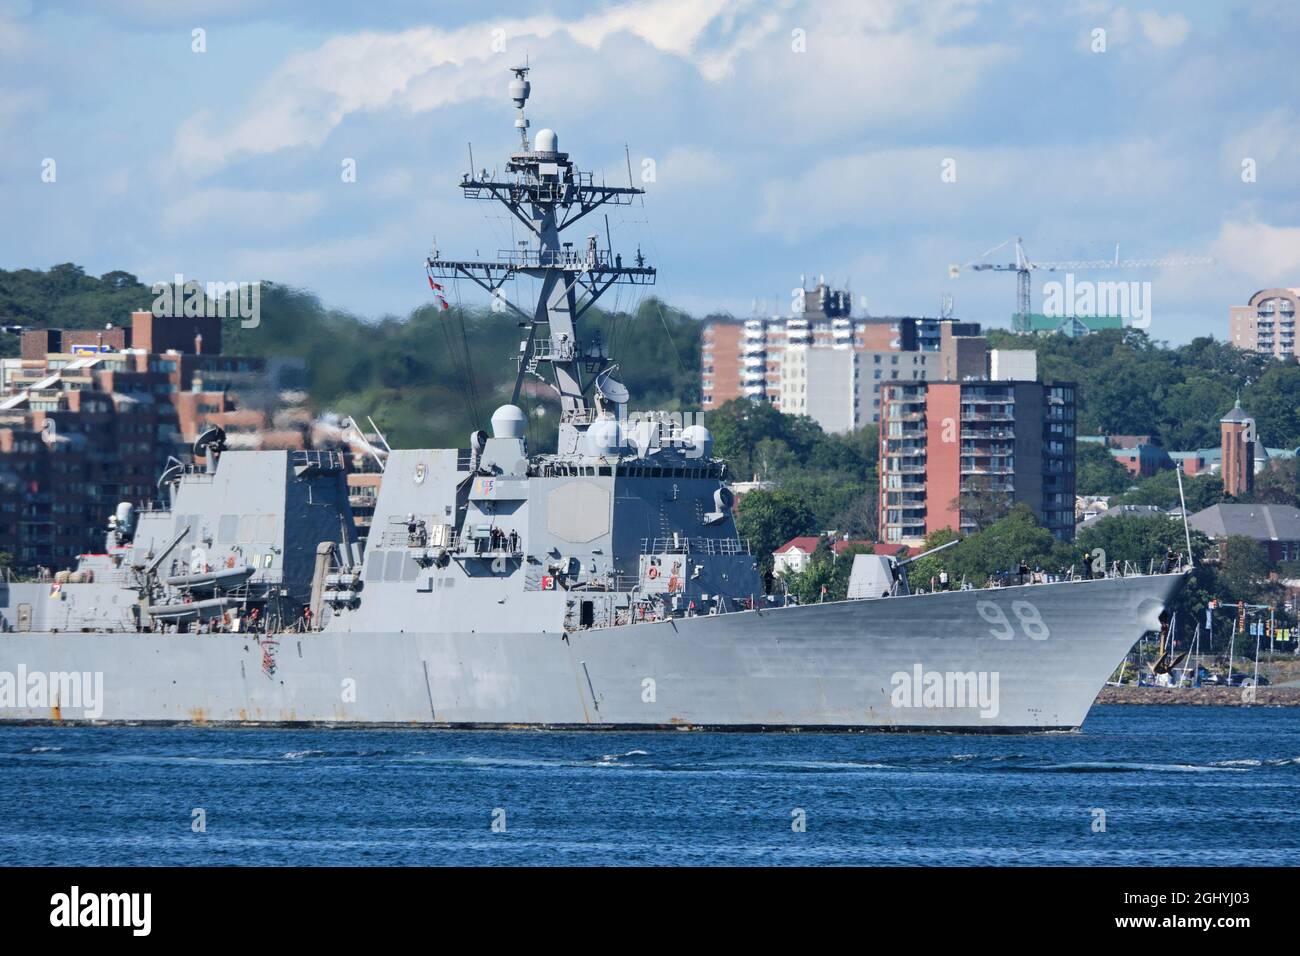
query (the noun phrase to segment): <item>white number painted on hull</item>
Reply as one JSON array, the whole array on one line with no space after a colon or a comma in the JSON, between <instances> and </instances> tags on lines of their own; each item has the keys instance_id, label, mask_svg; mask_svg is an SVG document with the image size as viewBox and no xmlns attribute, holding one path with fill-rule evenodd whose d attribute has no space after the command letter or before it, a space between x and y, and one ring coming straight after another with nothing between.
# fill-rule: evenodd
<instances>
[{"instance_id":1,"label":"white number painted on hull","mask_svg":"<svg viewBox=\"0 0 1300 956\"><path fill-rule=\"evenodd\" d=\"M1028 601L1018 600L1011 603L1011 610L1016 617L1025 636L1033 640L1046 640L1051 634L1035 605ZM1016 629L1000 606L995 601L977 601L977 612L986 622L995 625L989 632L997 640L1010 640L1016 635Z\"/></svg>"}]
</instances>

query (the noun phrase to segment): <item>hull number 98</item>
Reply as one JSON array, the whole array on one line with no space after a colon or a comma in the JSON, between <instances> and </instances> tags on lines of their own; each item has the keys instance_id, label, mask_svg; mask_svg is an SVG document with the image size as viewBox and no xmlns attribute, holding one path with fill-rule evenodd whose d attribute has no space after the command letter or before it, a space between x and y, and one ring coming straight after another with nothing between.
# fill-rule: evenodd
<instances>
[{"instance_id":1,"label":"hull number 98","mask_svg":"<svg viewBox=\"0 0 1300 956\"><path fill-rule=\"evenodd\" d=\"M1011 603L1011 610L1019 624L1019 628L1025 636L1033 640L1046 640L1050 633L1048 628L1035 605L1028 601L1016 600ZM989 632L994 637L1000 640L1010 640L1016 635L1017 629L1000 606L991 600L977 601L977 611L983 620L993 625Z\"/></svg>"}]
</instances>

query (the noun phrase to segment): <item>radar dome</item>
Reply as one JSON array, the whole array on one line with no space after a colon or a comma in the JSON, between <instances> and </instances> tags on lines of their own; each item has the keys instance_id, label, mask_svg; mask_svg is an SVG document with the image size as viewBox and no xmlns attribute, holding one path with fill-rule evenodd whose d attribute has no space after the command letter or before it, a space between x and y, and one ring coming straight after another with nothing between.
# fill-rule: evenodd
<instances>
[{"instance_id":1,"label":"radar dome","mask_svg":"<svg viewBox=\"0 0 1300 956\"><path fill-rule=\"evenodd\" d=\"M693 425L684 429L682 433L682 440L689 448L699 453L703 457L711 457L712 447L712 437L710 432L704 425Z\"/></svg>"},{"instance_id":2,"label":"radar dome","mask_svg":"<svg viewBox=\"0 0 1300 956\"><path fill-rule=\"evenodd\" d=\"M588 454L600 457L616 456L621 450L621 440L619 422L613 419L597 419L588 428L585 439Z\"/></svg>"},{"instance_id":3,"label":"radar dome","mask_svg":"<svg viewBox=\"0 0 1300 956\"><path fill-rule=\"evenodd\" d=\"M539 153L554 153L558 151L558 137L554 130L547 128L543 128L537 132L535 139L535 151Z\"/></svg>"},{"instance_id":4,"label":"radar dome","mask_svg":"<svg viewBox=\"0 0 1300 956\"><path fill-rule=\"evenodd\" d=\"M512 404L508 404L500 407L492 414L491 422L494 438L521 438L525 436L527 420L525 414L519 407Z\"/></svg>"}]
</instances>

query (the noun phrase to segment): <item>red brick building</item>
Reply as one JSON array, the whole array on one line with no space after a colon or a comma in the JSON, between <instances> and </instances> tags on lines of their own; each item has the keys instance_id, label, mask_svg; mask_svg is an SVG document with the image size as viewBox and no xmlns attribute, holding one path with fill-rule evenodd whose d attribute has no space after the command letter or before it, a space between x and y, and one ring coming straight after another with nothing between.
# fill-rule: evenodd
<instances>
[{"instance_id":1,"label":"red brick building","mask_svg":"<svg viewBox=\"0 0 1300 956\"><path fill-rule=\"evenodd\" d=\"M133 313L131 325L100 330L33 330L22 333L20 357L0 360L0 548L19 569L68 567L79 553L101 547L104 524L118 501L145 502L157 497L156 480L171 456L188 461L191 443L206 426L236 415L236 399L261 397L266 405L282 405L284 392L276 389L277 373L265 359L221 355L220 318L158 318L148 312ZM232 442L257 448L264 439L276 447L307 447L311 420L305 409L270 412L250 407L248 429L232 424Z\"/></svg>"},{"instance_id":2,"label":"red brick building","mask_svg":"<svg viewBox=\"0 0 1300 956\"><path fill-rule=\"evenodd\" d=\"M1253 490L1255 466L1254 467L1256 437L1254 420L1244 411L1238 399L1234 406L1221 420L1221 441L1222 445L1221 474L1226 495L1239 497L1250 494Z\"/></svg>"},{"instance_id":3,"label":"red brick building","mask_svg":"<svg viewBox=\"0 0 1300 956\"><path fill-rule=\"evenodd\" d=\"M885 543L919 544L927 534L940 529L974 530L973 515L963 512L962 498L994 498L1004 504L1025 503L1059 539L1073 540L1075 492L1075 388L1074 384L989 380L954 382L889 383L881 389L879 537Z\"/></svg>"}]
</instances>

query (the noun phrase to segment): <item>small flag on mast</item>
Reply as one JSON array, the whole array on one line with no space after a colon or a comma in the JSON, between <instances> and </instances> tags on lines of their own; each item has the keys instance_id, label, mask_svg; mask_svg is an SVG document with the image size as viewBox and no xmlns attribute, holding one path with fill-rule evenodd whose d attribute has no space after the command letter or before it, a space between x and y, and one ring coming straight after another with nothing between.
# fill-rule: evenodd
<instances>
[{"instance_id":1,"label":"small flag on mast","mask_svg":"<svg viewBox=\"0 0 1300 956\"><path fill-rule=\"evenodd\" d=\"M440 292L444 289L441 285L435 282L432 276L428 276L428 281L430 286L433 291Z\"/></svg>"}]
</instances>

